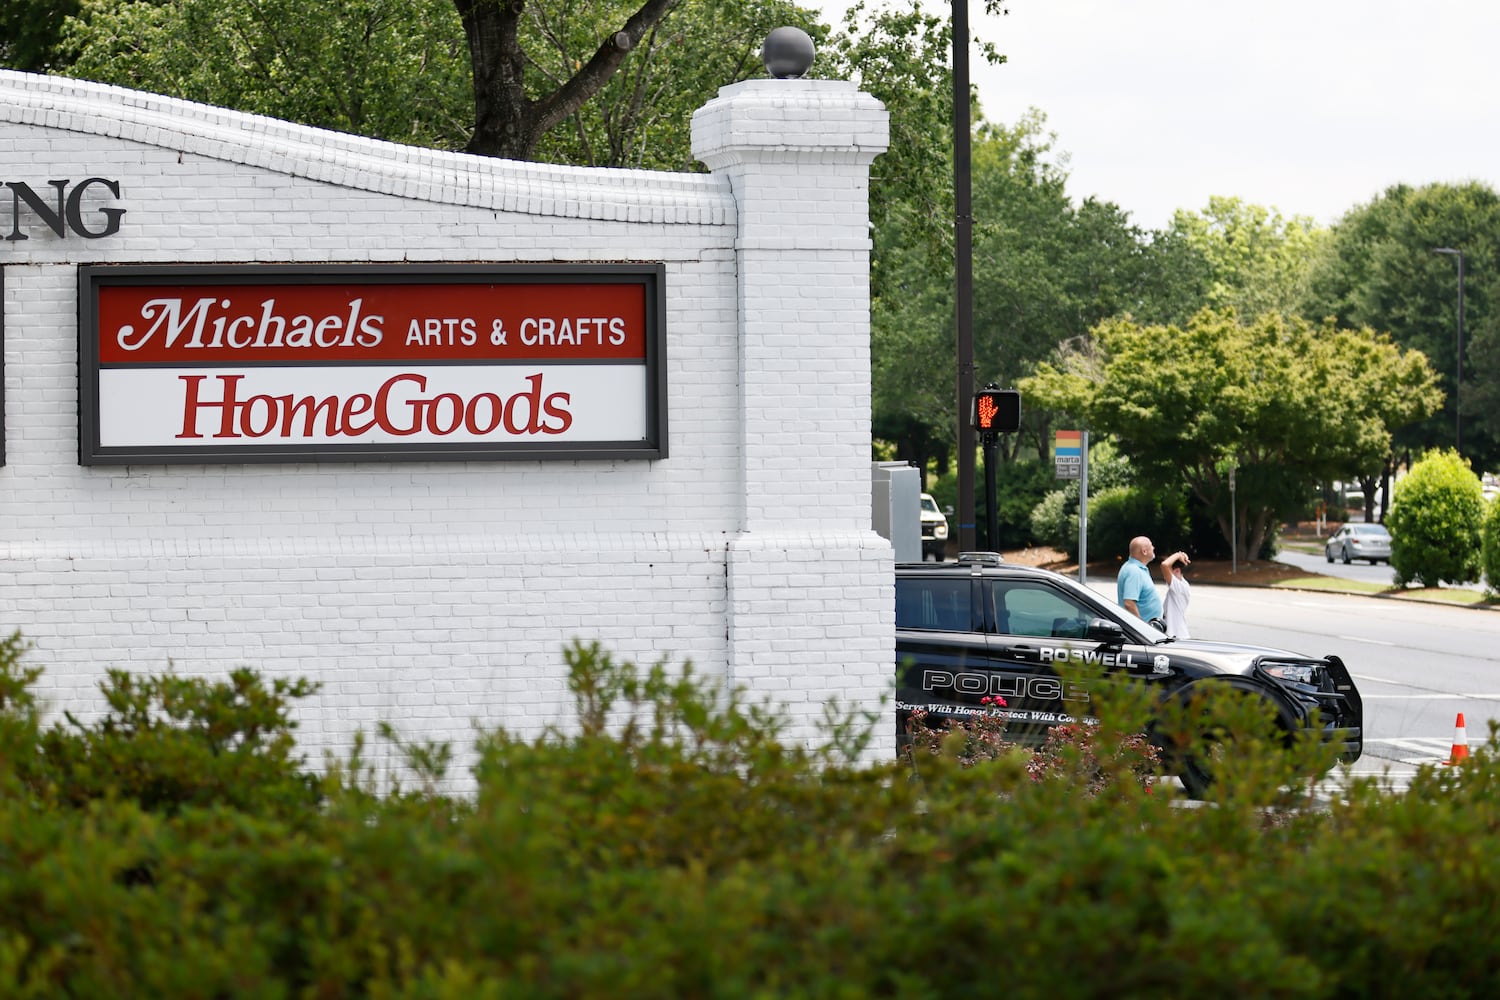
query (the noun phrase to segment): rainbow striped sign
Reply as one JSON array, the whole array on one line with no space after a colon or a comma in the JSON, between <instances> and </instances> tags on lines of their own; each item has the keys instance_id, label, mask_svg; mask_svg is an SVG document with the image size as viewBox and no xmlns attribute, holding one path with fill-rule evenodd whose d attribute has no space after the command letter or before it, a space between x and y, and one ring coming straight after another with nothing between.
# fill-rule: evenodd
<instances>
[{"instance_id":1,"label":"rainbow striped sign","mask_svg":"<svg viewBox=\"0 0 1500 1000\"><path fill-rule=\"evenodd\" d=\"M1056 479L1080 479L1083 458L1082 451L1082 432L1075 430L1060 430L1055 432L1054 443L1054 454Z\"/></svg>"}]
</instances>

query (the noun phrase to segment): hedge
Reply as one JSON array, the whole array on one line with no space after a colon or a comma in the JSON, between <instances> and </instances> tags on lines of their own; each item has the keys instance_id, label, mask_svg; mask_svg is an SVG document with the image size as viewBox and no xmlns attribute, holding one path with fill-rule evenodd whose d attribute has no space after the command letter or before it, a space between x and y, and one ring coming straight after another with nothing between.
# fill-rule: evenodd
<instances>
[{"instance_id":1,"label":"hedge","mask_svg":"<svg viewBox=\"0 0 1500 1000\"><path fill-rule=\"evenodd\" d=\"M267 684L252 673L196 689L198 710L174 719L164 700L175 684L134 685L138 724L41 725L17 640L0 650L0 865L0 993L8 997L938 997L966 991L1029 998L1164 996L1379 997L1494 995L1500 984L1500 956L1491 945L1494 901L1500 894L1500 777L1495 734L1459 768L1424 768L1403 794L1364 779L1320 800L1290 776L1306 746L1276 752L1246 721L1209 803L1188 809L1167 782L1097 781L1107 754L1038 776L1013 752L978 760L940 751L912 761L859 764L870 720L830 713L828 745L810 750L781 741L778 713L683 671L618 663L594 646L567 650L578 723L525 742L497 730L482 737L473 795L436 795L430 781L377 790L356 758L314 777L279 739L293 728L287 708L308 686ZM173 752L204 766L209 742L239 762L214 769L217 792L184 779ZM425 779L441 778L443 754L409 747ZM1141 705L1126 691L1116 735L1129 730ZM197 724L216 705L218 728ZM123 771L106 781L103 761Z\"/></svg>"}]
</instances>

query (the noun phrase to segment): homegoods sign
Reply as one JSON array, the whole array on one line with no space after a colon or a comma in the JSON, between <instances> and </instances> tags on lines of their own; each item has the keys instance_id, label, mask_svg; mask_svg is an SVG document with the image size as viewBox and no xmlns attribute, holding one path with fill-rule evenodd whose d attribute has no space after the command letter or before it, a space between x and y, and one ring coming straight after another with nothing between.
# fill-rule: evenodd
<instances>
[{"instance_id":1,"label":"homegoods sign","mask_svg":"<svg viewBox=\"0 0 1500 1000\"><path fill-rule=\"evenodd\" d=\"M88 464L231 462L264 460L460 460L612 457L657 459L666 455L662 266L654 265L528 265L284 266L89 266L80 268L81 462Z\"/></svg>"}]
</instances>

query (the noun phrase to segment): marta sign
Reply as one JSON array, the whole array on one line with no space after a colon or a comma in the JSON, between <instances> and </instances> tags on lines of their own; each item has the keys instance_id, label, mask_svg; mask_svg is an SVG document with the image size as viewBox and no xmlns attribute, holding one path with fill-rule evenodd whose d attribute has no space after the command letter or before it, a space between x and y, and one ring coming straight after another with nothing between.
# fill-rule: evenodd
<instances>
[{"instance_id":1,"label":"marta sign","mask_svg":"<svg viewBox=\"0 0 1500 1000\"><path fill-rule=\"evenodd\" d=\"M661 265L340 265L320 266L247 265L222 267L86 266L79 268L81 399L80 461L84 464L243 462L247 461L576 459L593 457L660 458L667 454L662 271Z\"/></svg>"}]
</instances>

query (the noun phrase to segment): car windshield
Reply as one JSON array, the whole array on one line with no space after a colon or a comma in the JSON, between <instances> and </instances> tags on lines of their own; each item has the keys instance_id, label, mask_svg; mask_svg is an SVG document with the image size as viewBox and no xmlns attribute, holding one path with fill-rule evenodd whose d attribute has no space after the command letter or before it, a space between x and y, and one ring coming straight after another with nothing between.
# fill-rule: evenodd
<instances>
[{"instance_id":1,"label":"car windshield","mask_svg":"<svg viewBox=\"0 0 1500 1000\"><path fill-rule=\"evenodd\" d=\"M1352 529L1354 533L1375 537L1386 536L1388 533L1386 528L1380 525L1372 524L1354 526Z\"/></svg>"},{"instance_id":2,"label":"car windshield","mask_svg":"<svg viewBox=\"0 0 1500 1000\"><path fill-rule=\"evenodd\" d=\"M921 499L921 509L927 512L934 513L940 513L939 509L935 501L932 497L924 495Z\"/></svg>"}]
</instances>

